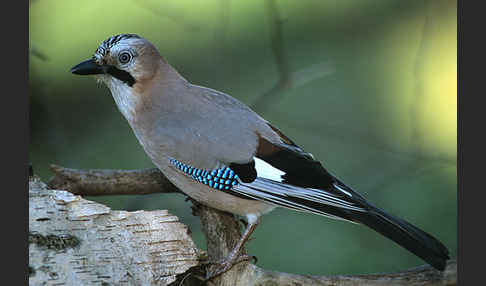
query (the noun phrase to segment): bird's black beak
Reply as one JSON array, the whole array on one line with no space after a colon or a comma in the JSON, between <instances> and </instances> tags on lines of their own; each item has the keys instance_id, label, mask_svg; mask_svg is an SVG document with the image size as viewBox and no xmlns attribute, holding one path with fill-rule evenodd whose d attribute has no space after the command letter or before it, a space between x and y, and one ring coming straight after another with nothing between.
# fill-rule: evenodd
<instances>
[{"instance_id":1,"label":"bird's black beak","mask_svg":"<svg viewBox=\"0 0 486 286\"><path fill-rule=\"evenodd\" d=\"M71 68L70 72L74 74L83 75L103 74L107 72L107 70L105 66L99 65L92 59L90 59L83 62L82 62L75 66Z\"/></svg>"},{"instance_id":2,"label":"bird's black beak","mask_svg":"<svg viewBox=\"0 0 486 286\"><path fill-rule=\"evenodd\" d=\"M135 78L128 73L127 71L121 70L113 66L109 65L99 65L92 59L83 62L70 69L71 73L81 75L108 74L121 81L125 83L129 86L133 86L136 82Z\"/></svg>"}]
</instances>

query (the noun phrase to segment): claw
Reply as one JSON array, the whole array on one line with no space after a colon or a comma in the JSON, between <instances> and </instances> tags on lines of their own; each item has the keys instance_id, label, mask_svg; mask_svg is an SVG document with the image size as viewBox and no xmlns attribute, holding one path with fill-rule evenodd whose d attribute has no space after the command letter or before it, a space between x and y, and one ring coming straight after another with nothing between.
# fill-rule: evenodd
<instances>
[{"instance_id":1,"label":"claw","mask_svg":"<svg viewBox=\"0 0 486 286\"><path fill-rule=\"evenodd\" d=\"M244 254L246 255L241 255L233 259L226 259L219 262L211 262L211 264L219 264L219 267L212 273L208 273L207 277L206 277L205 281L208 281L226 272L232 268L234 266L244 261L257 260L256 256L250 255L248 255Z\"/></svg>"},{"instance_id":2,"label":"claw","mask_svg":"<svg viewBox=\"0 0 486 286\"><path fill-rule=\"evenodd\" d=\"M248 227L248 223L243 219L238 220L243 224L246 229Z\"/></svg>"},{"instance_id":3,"label":"claw","mask_svg":"<svg viewBox=\"0 0 486 286\"><path fill-rule=\"evenodd\" d=\"M257 257L244 254L240 254L241 250L242 250L243 246L249 238L251 234L259 223L258 219L257 221L249 224L246 228L242 236L228 256L222 261L216 269L217 271L207 272L207 277L205 281L208 281L224 273L229 270L235 265L243 261L251 260L253 259L257 262Z\"/></svg>"}]
</instances>

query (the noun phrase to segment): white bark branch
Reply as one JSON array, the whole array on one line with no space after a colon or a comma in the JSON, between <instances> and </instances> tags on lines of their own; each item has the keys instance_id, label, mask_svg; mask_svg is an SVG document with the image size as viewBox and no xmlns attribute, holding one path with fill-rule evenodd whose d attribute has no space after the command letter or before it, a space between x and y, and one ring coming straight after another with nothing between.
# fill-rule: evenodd
<instances>
[{"instance_id":1,"label":"white bark branch","mask_svg":"<svg viewBox=\"0 0 486 286\"><path fill-rule=\"evenodd\" d=\"M201 217L202 228L207 240L208 255L197 249L184 225L166 211L140 211L134 212L114 211L103 205L83 199L66 191L50 190L35 177L29 182L29 265L31 285L187 285L201 285L206 270L207 260L216 261L224 257L240 238L240 226L233 215L206 207L195 203L194 209L196 214ZM226 273L210 281L205 285L229 285L233 286L254 285L372 285L457 285L457 262L451 259L442 273L426 265L396 273L384 273L369 275L313 276L276 272L262 269L248 262L238 264ZM160 192L175 191L171 186L166 184L163 174L152 169L128 171L108 170L82 170L68 169L57 166L52 169L56 175L48 182L51 188L62 186L73 189L79 195L88 186L89 195L105 193L105 188L109 188L104 180L117 184L124 180L136 189L123 189L124 194L149 193L156 190ZM153 185L148 184L141 189L133 183L150 176ZM113 174L117 179L109 178Z\"/></svg>"}]
</instances>

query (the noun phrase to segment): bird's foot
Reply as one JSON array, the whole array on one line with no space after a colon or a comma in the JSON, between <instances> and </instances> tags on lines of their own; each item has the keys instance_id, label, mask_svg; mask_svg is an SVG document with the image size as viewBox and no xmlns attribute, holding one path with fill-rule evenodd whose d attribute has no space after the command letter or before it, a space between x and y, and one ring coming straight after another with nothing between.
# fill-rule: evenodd
<instances>
[{"instance_id":1,"label":"bird's foot","mask_svg":"<svg viewBox=\"0 0 486 286\"><path fill-rule=\"evenodd\" d=\"M241 262L246 261L254 260L255 264L257 261L257 257L252 255L250 255L242 254L242 255L231 257L229 257L221 261L217 262L213 262L210 264L217 264L216 269L215 269L208 273L206 277L206 281L208 281L226 272L232 268L232 267Z\"/></svg>"},{"instance_id":2,"label":"bird's foot","mask_svg":"<svg viewBox=\"0 0 486 286\"><path fill-rule=\"evenodd\" d=\"M238 220L241 222L239 223L242 223L245 229L248 227L248 223L244 220L242 219Z\"/></svg>"}]
</instances>

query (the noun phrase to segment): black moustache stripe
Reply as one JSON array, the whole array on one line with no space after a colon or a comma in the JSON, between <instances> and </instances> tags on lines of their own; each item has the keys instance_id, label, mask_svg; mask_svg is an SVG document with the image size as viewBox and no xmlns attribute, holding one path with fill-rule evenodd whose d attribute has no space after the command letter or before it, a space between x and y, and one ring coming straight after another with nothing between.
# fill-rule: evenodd
<instances>
[{"instance_id":1,"label":"black moustache stripe","mask_svg":"<svg viewBox=\"0 0 486 286\"><path fill-rule=\"evenodd\" d=\"M119 69L113 66L109 66L106 72L116 78L125 83L131 87L136 83L136 81L131 75L131 74L125 71Z\"/></svg>"}]
</instances>

